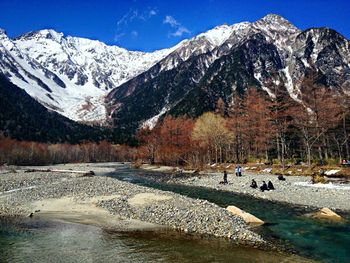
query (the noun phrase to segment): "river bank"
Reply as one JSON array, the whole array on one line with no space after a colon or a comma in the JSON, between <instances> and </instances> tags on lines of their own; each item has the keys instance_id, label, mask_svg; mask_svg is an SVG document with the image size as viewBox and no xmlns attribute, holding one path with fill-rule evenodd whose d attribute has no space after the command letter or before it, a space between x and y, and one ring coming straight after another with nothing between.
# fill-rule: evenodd
<instances>
[{"instance_id":1,"label":"river bank","mask_svg":"<svg viewBox=\"0 0 350 263\"><path fill-rule=\"evenodd\" d=\"M97 176L89 177L78 177L72 173L44 172L32 172L28 173L24 171L33 167L11 167L7 169L3 168L0 174L0 216L8 216L12 215L27 216L32 213L32 217L49 217L74 222L91 224L114 229L144 229L164 227L176 229L188 233L194 233L229 238L235 243L256 247L265 248L269 246L259 235L250 230L241 218L233 215L221 207L204 200L192 199L178 194L153 189L124 182L100 175L114 171L115 166L121 164L71 164L67 165L57 165L49 167L41 167L41 169L70 169L88 171L93 170Z\"/></svg>"},{"instance_id":2,"label":"river bank","mask_svg":"<svg viewBox=\"0 0 350 263\"><path fill-rule=\"evenodd\" d=\"M350 204L349 200L350 192L350 184L338 184L334 183L324 184L311 184L311 176L285 176L286 180L282 181L278 180L277 175L271 174L267 172L252 172L243 170L243 176L238 177L232 172L228 174L228 185L218 183L223 180L223 173L219 172L203 172L199 173L187 172L183 173L176 171L172 176L162 177L158 176L158 180L164 180L170 183L182 184L184 185L205 187L218 190L229 191L236 193L249 195L261 199L288 203L288 204L305 206L317 209L325 207L336 210L350 211ZM257 182L258 186L265 182L271 181L276 190L262 192L258 189L251 188L250 185L253 179ZM147 166L140 168L146 171L166 172L170 171L170 167Z\"/></svg>"}]
</instances>

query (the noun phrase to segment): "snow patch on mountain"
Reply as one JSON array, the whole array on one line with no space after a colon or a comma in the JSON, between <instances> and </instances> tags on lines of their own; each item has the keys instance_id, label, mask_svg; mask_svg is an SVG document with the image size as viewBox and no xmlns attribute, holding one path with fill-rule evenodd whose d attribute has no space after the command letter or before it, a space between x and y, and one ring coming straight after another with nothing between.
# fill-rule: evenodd
<instances>
[{"instance_id":1,"label":"snow patch on mountain","mask_svg":"<svg viewBox=\"0 0 350 263\"><path fill-rule=\"evenodd\" d=\"M268 87L264 85L262 78L262 76L260 72L254 72L254 78L258 80L260 84L262 89L267 92L270 97L272 98L276 98L276 96Z\"/></svg>"},{"instance_id":2,"label":"snow patch on mountain","mask_svg":"<svg viewBox=\"0 0 350 263\"><path fill-rule=\"evenodd\" d=\"M104 99L109 91L148 69L160 60L172 52L173 48L161 50L149 53L128 50L115 46L109 46L99 41L67 36L50 29L28 33L13 40L9 39L3 29L0 35L0 48L2 55L1 60L7 63L0 63L0 71L7 76L15 84L26 91L30 95L46 107L76 121L103 122L107 119Z\"/></svg>"},{"instance_id":3,"label":"snow patch on mountain","mask_svg":"<svg viewBox=\"0 0 350 263\"><path fill-rule=\"evenodd\" d=\"M222 26L218 26L204 33L199 34L197 37L204 37L208 39L213 45L218 46L225 42L232 33L234 29L232 26L226 25L220 25Z\"/></svg>"},{"instance_id":4,"label":"snow patch on mountain","mask_svg":"<svg viewBox=\"0 0 350 263\"><path fill-rule=\"evenodd\" d=\"M157 123L160 117L167 112L170 108L168 106L164 106L166 107L163 107L161 111L156 115L142 123L141 127L144 128L146 128L153 129Z\"/></svg>"},{"instance_id":5,"label":"snow patch on mountain","mask_svg":"<svg viewBox=\"0 0 350 263\"><path fill-rule=\"evenodd\" d=\"M301 92L294 86L293 81L291 75L289 71L289 66L285 67L287 68L282 69L282 71L284 74L286 80L285 85L288 92L291 98L298 102L301 102L299 98L298 99L298 94Z\"/></svg>"}]
</instances>

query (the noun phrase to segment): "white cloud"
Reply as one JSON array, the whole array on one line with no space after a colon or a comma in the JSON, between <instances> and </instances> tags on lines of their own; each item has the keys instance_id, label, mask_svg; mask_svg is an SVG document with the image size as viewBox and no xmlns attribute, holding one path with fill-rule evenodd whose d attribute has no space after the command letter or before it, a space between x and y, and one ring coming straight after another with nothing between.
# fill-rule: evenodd
<instances>
[{"instance_id":1,"label":"white cloud","mask_svg":"<svg viewBox=\"0 0 350 263\"><path fill-rule=\"evenodd\" d=\"M126 33L129 31L131 36L132 38L136 38L138 37L138 33L135 29L130 32L131 31L125 29L133 22L137 20L146 22L147 21L158 14L158 10L156 7L150 8L152 7L148 7L147 9L143 11L139 11L138 9L134 9L132 8L119 19L116 24L116 33L114 37L114 41L118 41L125 36L129 34L129 33Z\"/></svg>"},{"instance_id":2,"label":"white cloud","mask_svg":"<svg viewBox=\"0 0 350 263\"><path fill-rule=\"evenodd\" d=\"M132 37L133 38L137 38L138 36L138 32L134 30L130 33Z\"/></svg>"},{"instance_id":3,"label":"white cloud","mask_svg":"<svg viewBox=\"0 0 350 263\"><path fill-rule=\"evenodd\" d=\"M118 34L119 33L115 34L114 39L115 42L118 42L124 35L125 37L125 33L120 33Z\"/></svg>"},{"instance_id":4,"label":"white cloud","mask_svg":"<svg viewBox=\"0 0 350 263\"><path fill-rule=\"evenodd\" d=\"M164 18L163 23L164 24L169 24L172 28L176 29L176 31L171 33L169 33L169 36L177 37L181 37L184 34L191 34L190 30L189 30L179 22L173 17L169 15L168 15Z\"/></svg>"},{"instance_id":5,"label":"white cloud","mask_svg":"<svg viewBox=\"0 0 350 263\"><path fill-rule=\"evenodd\" d=\"M168 24L172 27L174 28L179 26L181 25L174 17L167 15L163 21L164 24Z\"/></svg>"},{"instance_id":6,"label":"white cloud","mask_svg":"<svg viewBox=\"0 0 350 263\"><path fill-rule=\"evenodd\" d=\"M180 26L175 32L170 34L172 36L176 37L180 37L184 34L190 34L191 32L186 28L182 26Z\"/></svg>"},{"instance_id":7,"label":"white cloud","mask_svg":"<svg viewBox=\"0 0 350 263\"><path fill-rule=\"evenodd\" d=\"M135 18L137 14L137 10L129 10L127 13L122 16L122 18L117 21L117 27L118 29L126 25L130 22Z\"/></svg>"},{"instance_id":8,"label":"white cloud","mask_svg":"<svg viewBox=\"0 0 350 263\"><path fill-rule=\"evenodd\" d=\"M159 12L155 9L150 9L148 14L149 16L150 17L155 15Z\"/></svg>"},{"instance_id":9,"label":"white cloud","mask_svg":"<svg viewBox=\"0 0 350 263\"><path fill-rule=\"evenodd\" d=\"M143 11L139 11L138 9L131 9L125 14L117 21L117 27L119 27L125 25L126 25L132 22L136 19L146 21L152 17L158 14L158 9L156 8L152 8L148 7L147 9Z\"/></svg>"}]
</instances>

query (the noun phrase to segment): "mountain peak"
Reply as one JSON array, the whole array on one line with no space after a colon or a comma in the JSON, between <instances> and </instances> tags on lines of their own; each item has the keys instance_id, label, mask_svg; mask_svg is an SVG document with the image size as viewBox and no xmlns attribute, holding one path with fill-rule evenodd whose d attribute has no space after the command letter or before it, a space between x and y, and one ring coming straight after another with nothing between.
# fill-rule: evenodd
<instances>
[{"instance_id":1,"label":"mountain peak","mask_svg":"<svg viewBox=\"0 0 350 263\"><path fill-rule=\"evenodd\" d=\"M251 23L247 22L241 22L231 25L229 25L225 23L221 25L215 27L203 33L202 33L195 37L195 38L200 37L204 37L209 40L212 44L216 46L220 46L223 43L231 36L233 32L238 32L245 29L250 26Z\"/></svg>"},{"instance_id":2,"label":"mountain peak","mask_svg":"<svg viewBox=\"0 0 350 263\"><path fill-rule=\"evenodd\" d=\"M283 17L277 14L269 14L256 21L255 24L262 26L262 25L267 26L270 28L272 27L277 29L278 28L279 28L290 31L298 31L300 30L296 27L289 21Z\"/></svg>"},{"instance_id":3,"label":"mountain peak","mask_svg":"<svg viewBox=\"0 0 350 263\"><path fill-rule=\"evenodd\" d=\"M16 38L17 39L36 39L34 40L41 39L51 39L55 41L60 42L64 35L63 33L56 32L55 30L51 29L41 29L43 30L33 31L27 33Z\"/></svg>"},{"instance_id":4,"label":"mountain peak","mask_svg":"<svg viewBox=\"0 0 350 263\"><path fill-rule=\"evenodd\" d=\"M287 20L283 17L282 16L277 14L270 13L268 14L262 18L260 18L266 20L279 21L289 21Z\"/></svg>"},{"instance_id":5,"label":"mountain peak","mask_svg":"<svg viewBox=\"0 0 350 263\"><path fill-rule=\"evenodd\" d=\"M57 39L59 39L63 37L65 35L62 33L56 32L55 30L51 29L46 29L38 31L43 35L48 36L46 37L51 37Z\"/></svg>"},{"instance_id":6,"label":"mountain peak","mask_svg":"<svg viewBox=\"0 0 350 263\"><path fill-rule=\"evenodd\" d=\"M0 29L0 39L3 40L8 38L5 30L1 28Z\"/></svg>"},{"instance_id":7,"label":"mountain peak","mask_svg":"<svg viewBox=\"0 0 350 263\"><path fill-rule=\"evenodd\" d=\"M289 21L285 18L280 15L276 14L271 14L273 13L269 14L268 14L260 19L261 20L268 23L287 23L291 24L290 21Z\"/></svg>"},{"instance_id":8,"label":"mountain peak","mask_svg":"<svg viewBox=\"0 0 350 263\"><path fill-rule=\"evenodd\" d=\"M90 40L85 38L66 36L51 29L46 29L29 33L20 37L15 41L0 33L0 51L2 56L0 63L0 71L8 75L12 82L22 87L32 96L40 101L47 107L75 120L84 121L104 121L111 117L123 125L132 118L141 118L136 121L153 120L166 112L184 112L188 110L192 115L200 111L192 107L192 98L198 96L198 106L205 100L208 111L221 94L225 94L225 103L230 101L231 91L241 94L251 85L254 78L256 87L266 91L271 97L275 86L285 88L292 98L299 99L299 86L308 70L322 70L325 74L324 82L331 87L341 87L349 82L350 55L349 43L329 29L309 29L302 32L280 15L270 14L255 22L243 22L230 25L224 24L217 26L190 39L182 41L174 47L149 53L129 51L116 46L109 46L97 40ZM202 97L204 87L210 93ZM180 105L173 111L174 105ZM190 99L182 99L188 95Z\"/></svg>"}]
</instances>

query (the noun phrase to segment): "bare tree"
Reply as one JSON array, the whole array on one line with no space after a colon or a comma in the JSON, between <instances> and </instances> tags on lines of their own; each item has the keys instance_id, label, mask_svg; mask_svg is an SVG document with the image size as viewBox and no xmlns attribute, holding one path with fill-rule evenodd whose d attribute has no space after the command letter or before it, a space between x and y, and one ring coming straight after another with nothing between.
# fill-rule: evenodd
<instances>
[{"instance_id":1,"label":"bare tree","mask_svg":"<svg viewBox=\"0 0 350 263\"><path fill-rule=\"evenodd\" d=\"M294 125L298 128L301 133L306 150L308 166L311 166L311 162L312 148L318 143L318 147L319 158L323 160L322 145L322 137L328 131L339 123L340 112L340 108L337 103L335 95L331 89L316 84L313 77L305 79L302 88L302 100L303 104L295 105L292 110L293 121Z\"/></svg>"},{"instance_id":2,"label":"bare tree","mask_svg":"<svg viewBox=\"0 0 350 263\"><path fill-rule=\"evenodd\" d=\"M249 143L250 154L253 152L255 156L260 158L264 156L264 157L269 160L268 151L270 147L270 142L274 134L274 128L272 120L271 106L271 102L254 88L250 88L247 93L244 99L244 104L245 110L242 121L243 128L243 132L245 136L245 140Z\"/></svg>"},{"instance_id":3,"label":"bare tree","mask_svg":"<svg viewBox=\"0 0 350 263\"><path fill-rule=\"evenodd\" d=\"M272 100L271 107L271 118L274 124L274 129L276 136L276 146L277 156L281 164L283 169L285 169L285 160L287 152L287 141L289 137L289 133L291 132L292 118L290 109L298 103L295 100L291 99L287 91L283 86L279 86L275 85L275 93L274 91L275 96Z\"/></svg>"},{"instance_id":4,"label":"bare tree","mask_svg":"<svg viewBox=\"0 0 350 263\"><path fill-rule=\"evenodd\" d=\"M241 97L237 95L235 95L232 99L232 104L229 110L229 117L227 122L227 126L228 128L232 134L232 139L231 143L233 155L235 160L239 163L242 161L243 157L243 131L244 123L243 125L244 109L245 111L243 101Z\"/></svg>"},{"instance_id":5,"label":"bare tree","mask_svg":"<svg viewBox=\"0 0 350 263\"><path fill-rule=\"evenodd\" d=\"M226 109L224 100L221 98L220 98L217 100L215 112L221 116L221 117L225 117L226 113Z\"/></svg>"},{"instance_id":6,"label":"bare tree","mask_svg":"<svg viewBox=\"0 0 350 263\"><path fill-rule=\"evenodd\" d=\"M215 160L216 164L220 159L221 163L223 161L222 156L222 152L223 148L229 144L230 140L230 134L226 126L225 119L222 117L214 114L208 111L198 118L195 124L194 129L192 135L193 140L200 142L201 146L206 148L208 156L208 161L211 162L211 152L213 151L215 154Z\"/></svg>"}]
</instances>

